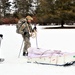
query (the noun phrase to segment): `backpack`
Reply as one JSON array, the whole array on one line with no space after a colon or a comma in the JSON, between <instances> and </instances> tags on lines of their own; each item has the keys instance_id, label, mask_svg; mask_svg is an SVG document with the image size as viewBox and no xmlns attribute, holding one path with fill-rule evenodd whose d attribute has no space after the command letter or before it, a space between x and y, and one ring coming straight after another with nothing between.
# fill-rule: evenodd
<instances>
[{"instance_id":1,"label":"backpack","mask_svg":"<svg viewBox=\"0 0 75 75\"><path fill-rule=\"evenodd\" d=\"M26 21L26 19L22 18L24 19L20 19L16 25L16 32L19 34L23 34L20 32L20 28L22 28L22 26Z\"/></svg>"}]
</instances>

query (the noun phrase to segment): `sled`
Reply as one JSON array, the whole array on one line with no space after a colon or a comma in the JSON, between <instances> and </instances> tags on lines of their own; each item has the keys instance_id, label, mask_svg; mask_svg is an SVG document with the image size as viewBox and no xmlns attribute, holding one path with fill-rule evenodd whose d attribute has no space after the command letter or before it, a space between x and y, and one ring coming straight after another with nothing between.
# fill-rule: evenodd
<instances>
[{"instance_id":1,"label":"sled","mask_svg":"<svg viewBox=\"0 0 75 75\"><path fill-rule=\"evenodd\" d=\"M44 64L49 65L55 65L60 66L71 65L75 63L75 53L61 52L63 51L57 50L49 50L38 48L39 49L35 48L29 48L28 51L28 57L27 62L30 63Z\"/></svg>"}]
</instances>

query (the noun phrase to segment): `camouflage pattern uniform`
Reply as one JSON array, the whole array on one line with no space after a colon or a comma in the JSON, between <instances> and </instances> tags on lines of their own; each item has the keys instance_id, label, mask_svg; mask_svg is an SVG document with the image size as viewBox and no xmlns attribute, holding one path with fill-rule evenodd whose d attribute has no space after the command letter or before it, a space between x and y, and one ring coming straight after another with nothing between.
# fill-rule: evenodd
<instances>
[{"instance_id":1,"label":"camouflage pattern uniform","mask_svg":"<svg viewBox=\"0 0 75 75\"><path fill-rule=\"evenodd\" d=\"M31 48L30 37L29 31L30 30L31 33L33 30L30 24L28 24L26 19L20 19L18 22L17 26L16 24L17 30L16 32L22 35L24 42L24 43L23 54L24 52L27 53L27 50L30 46ZM29 27L29 29L28 31L28 27ZM28 25L28 26L27 26L27 25Z\"/></svg>"}]
</instances>

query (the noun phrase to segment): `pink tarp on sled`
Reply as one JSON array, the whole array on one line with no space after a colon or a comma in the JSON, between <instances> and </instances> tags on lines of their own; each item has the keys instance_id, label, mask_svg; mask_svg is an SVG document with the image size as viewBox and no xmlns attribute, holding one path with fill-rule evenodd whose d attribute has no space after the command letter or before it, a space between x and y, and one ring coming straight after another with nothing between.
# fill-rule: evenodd
<instances>
[{"instance_id":1,"label":"pink tarp on sled","mask_svg":"<svg viewBox=\"0 0 75 75\"><path fill-rule=\"evenodd\" d=\"M66 64L64 63L75 61L75 53L61 52L63 51L57 50L52 50L48 49L50 50L47 49L35 48L29 48L28 51L28 61L33 62L45 63L52 64Z\"/></svg>"},{"instance_id":2,"label":"pink tarp on sled","mask_svg":"<svg viewBox=\"0 0 75 75\"><path fill-rule=\"evenodd\" d=\"M36 48L29 48L28 51L28 56L31 57L44 57L42 56L48 57L53 55L57 56L56 55L60 56L65 55L75 55L75 53L61 52L63 51L57 50L52 50L48 49L50 50L46 49Z\"/></svg>"}]
</instances>

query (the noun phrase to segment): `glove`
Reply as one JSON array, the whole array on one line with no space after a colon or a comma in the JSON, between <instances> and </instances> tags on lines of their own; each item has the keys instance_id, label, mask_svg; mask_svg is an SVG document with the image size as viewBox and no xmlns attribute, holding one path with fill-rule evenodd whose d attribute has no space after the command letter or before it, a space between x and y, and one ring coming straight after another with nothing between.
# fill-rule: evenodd
<instances>
[{"instance_id":1,"label":"glove","mask_svg":"<svg viewBox=\"0 0 75 75\"><path fill-rule=\"evenodd\" d=\"M32 30L32 32L38 31L37 30L37 28L35 26Z\"/></svg>"},{"instance_id":2,"label":"glove","mask_svg":"<svg viewBox=\"0 0 75 75\"><path fill-rule=\"evenodd\" d=\"M24 32L24 35L28 34L26 33L28 32Z\"/></svg>"},{"instance_id":3,"label":"glove","mask_svg":"<svg viewBox=\"0 0 75 75\"><path fill-rule=\"evenodd\" d=\"M0 37L3 38L3 34L0 34Z\"/></svg>"},{"instance_id":4,"label":"glove","mask_svg":"<svg viewBox=\"0 0 75 75\"><path fill-rule=\"evenodd\" d=\"M36 26L32 29L37 30Z\"/></svg>"}]
</instances>

